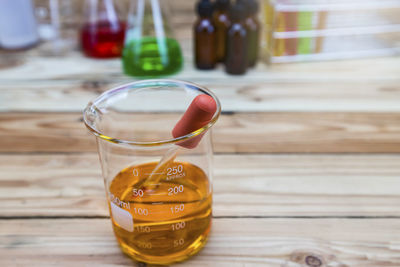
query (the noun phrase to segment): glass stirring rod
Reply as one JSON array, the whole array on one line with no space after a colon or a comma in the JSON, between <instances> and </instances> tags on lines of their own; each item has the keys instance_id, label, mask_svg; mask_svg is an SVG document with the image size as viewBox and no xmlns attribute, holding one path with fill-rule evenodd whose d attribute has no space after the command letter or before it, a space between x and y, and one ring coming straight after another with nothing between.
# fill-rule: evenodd
<instances>
[{"instance_id":1,"label":"glass stirring rod","mask_svg":"<svg viewBox=\"0 0 400 267\"><path fill-rule=\"evenodd\" d=\"M194 98L190 105L182 117L175 126L172 132L173 137L175 138L186 135L200 129L209 123L216 111L217 106L214 100L210 95L202 94ZM148 178L144 180L142 186L147 188L145 190L151 190L160 180L163 176L166 170L174 161L178 154L181 147L189 149L195 148L200 141L205 132L182 142L167 151L163 156Z\"/></svg>"}]
</instances>

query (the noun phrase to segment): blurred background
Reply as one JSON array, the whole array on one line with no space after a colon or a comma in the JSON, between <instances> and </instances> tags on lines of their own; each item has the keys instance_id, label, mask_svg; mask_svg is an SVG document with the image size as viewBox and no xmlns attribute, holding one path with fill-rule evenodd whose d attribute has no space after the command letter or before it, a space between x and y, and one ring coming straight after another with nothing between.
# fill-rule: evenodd
<instances>
[{"instance_id":1,"label":"blurred background","mask_svg":"<svg viewBox=\"0 0 400 267\"><path fill-rule=\"evenodd\" d=\"M121 71L128 75L137 77L170 75L179 71L182 63L202 69L200 60L213 61L196 52L226 54L227 42L233 46L233 39L226 40L224 36L228 34L229 27L233 24L232 17L236 7L242 10L243 17L249 51L258 50L257 56L248 54L265 64L331 60L396 55L400 52L400 0L335 1L327 0L261 0L201 1L165 0L156 1L140 0L133 1L125 0L114 1L110 0L5 0L0 2L0 48L1 64L5 67L21 60L18 56L24 50L23 56L32 55L62 57L80 54L93 58L123 58L123 65ZM145 61L145 57L165 57L179 58L183 50L183 60L161 64L164 71L140 71ZM197 19L204 23L207 19L207 11L211 19L209 29L195 29ZM215 64L205 69L210 69L226 64L226 59L222 60L220 55L216 55ZM147 50L150 46L148 36L159 40L157 47ZM134 61L135 53L144 61ZM256 25L250 25L248 20L251 16ZM253 30L257 39L250 41ZM208 43L213 43L215 47L206 47ZM225 23L225 29L221 27L218 23ZM196 48L198 38L203 39ZM208 36L204 36L204 31L208 31ZM229 63L226 67L229 74ZM216 30L216 36L211 32Z\"/></svg>"}]
</instances>

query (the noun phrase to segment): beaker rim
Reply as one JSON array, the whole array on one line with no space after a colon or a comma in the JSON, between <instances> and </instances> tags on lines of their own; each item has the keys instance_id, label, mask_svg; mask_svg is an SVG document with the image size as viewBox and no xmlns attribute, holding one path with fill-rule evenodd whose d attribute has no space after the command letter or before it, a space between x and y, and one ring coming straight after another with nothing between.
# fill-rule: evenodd
<instances>
[{"instance_id":1,"label":"beaker rim","mask_svg":"<svg viewBox=\"0 0 400 267\"><path fill-rule=\"evenodd\" d=\"M95 136L107 141L118 144L123 144L135 146L150 147L179 143L191 139L204 133L212 127L219 118L221 111L221 105L219 100L213 92L206 88L195 83L181 80L171 79L147 79L129 83L121 84L110 89L104 92L93 100L89 102L83 112L83 120L85 125ZM200 128L185 135L174 138L164 139L166 140L150 141L140 141L126 140L105 135L91 123L88 118L90 114L93 114L93 111L98 111L96 104L116 94L131 90L136 90L142 88L131 88L132 86L143 85L143 86L152 84L156 85L158 83L166 83L179 85L187 87L193 88L212 97L216 103L217 109L209 123Z\"/></svg>"}]
</instances>

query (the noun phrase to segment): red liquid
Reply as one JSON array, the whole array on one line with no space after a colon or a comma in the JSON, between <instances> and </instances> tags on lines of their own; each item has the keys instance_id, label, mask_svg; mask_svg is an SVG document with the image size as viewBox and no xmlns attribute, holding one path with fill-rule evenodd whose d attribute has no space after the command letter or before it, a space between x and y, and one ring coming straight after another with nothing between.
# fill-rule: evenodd
<instances>
[{"instance_id":1,"label":"red liquid","mask_svg":"<svg viewBox=\"0 0 400 267\"><path fill-rule=\"evenodd\" d=\"M81 32L81 41L82 49L86 56L97 58L106 58L117 57L121 56L121 54L123 47L125 32L125 24L121 22L116 23L116 25L112 24L108 22L99 22L95 24L86 24L82 27Z\"/></svg>"}]
</instances>

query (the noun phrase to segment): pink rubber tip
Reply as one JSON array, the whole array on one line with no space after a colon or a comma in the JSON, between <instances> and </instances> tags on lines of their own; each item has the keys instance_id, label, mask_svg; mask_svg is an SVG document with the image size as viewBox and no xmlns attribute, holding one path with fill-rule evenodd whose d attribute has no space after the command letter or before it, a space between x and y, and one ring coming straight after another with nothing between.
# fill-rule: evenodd
<instances>
[{"instance_id":1,"label":"pink rubber tip","mask_svg":"<svg viewBox=\"0 0 400 267\"><path fill-rule=\"evenodd\" d=\"M203 127L208 124L211 120L217 109L216 103L212 97L206 94L202 94L194 98L194 99L182 117L175 126L172 132L173 137L175 138L186 135ZM193 148L197 146L201 139L204 132L202 134L189 140L183 142L178 145L187 148Z\"/></svg>"}]
</instances>

